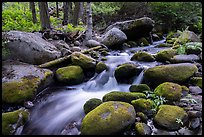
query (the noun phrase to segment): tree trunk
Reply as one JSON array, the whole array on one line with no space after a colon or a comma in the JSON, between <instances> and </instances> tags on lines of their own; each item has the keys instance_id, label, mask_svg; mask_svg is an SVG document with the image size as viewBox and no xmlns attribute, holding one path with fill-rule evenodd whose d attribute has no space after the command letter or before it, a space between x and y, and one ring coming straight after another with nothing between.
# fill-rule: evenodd
<instances>
[{"instance_id":1,"label":"tree trunk","mask_svg":"<svg viewBox=\"0 0 204 137\"><path fill-rule=\"evenodd\" d=\"M92 24L92 15L91 2L87 2L87 12L86 10L87 14L87 24L86 37L85 36L87 42L89 40L92 39L92 27L93 29Z\"/></svg>"},{"instance_id":2,"label":"tree trunk","mask_svg":"<svg viewBox=\"0 0 204 137\"><path fill-rule=\"evenodd\" d=\"M51 29L50 20L49 14L48 11L48 6L47 2L39 2L40 17L41 25L42 30Z\"/></svg>"},{"instance_id":3,"label":"tree trunk","mask_svg":"<svg viewBox=\"0 0 204 137\"><path fill-rule=\"evenodd\" d=\"M68 23L68 14L69 16L68 11L69 5L68 7L68 2L63 2L63 14L64 12L63 17L63 21L62 25L67 25Z\"/></svg>"},{"instance_id":4,"label":"tree trunk","mask_svg":"<svg viewBox=\"0 0 204 137\"><path fill-rule=\"evenodd\" d=\"M75 2L74 15L73 19L73 23L71 23L75 26L79 25L78 24L79 18L80 6L80 2Z\"/></svg>"},{"instance_id":5,"label":"tree trunk","mask_svg":"<svg viewBox=\"0 0 204 137\"><path fill-rule=\"evenodd\" d=\"M32 20L34 24L37 23L37 19L36 15L35 4L34 2L29 2L30 4L30 9L32 13Z\"/></svg>"},{"instance_id":6,"label":"tree trunk","mask_svg":"<svg viewBox=\"0 0 204 137\"><path fill-rule=\"evenodd\" d=\"M59 18L59 11L58 2L56 2L56 6L57 18Z\"/></svg>"},{"instance_id":7,"label":"tree trunk","mask_svg":"<svg viewBox=\"0 0 204 137\"><path fill-rule=\"evenodd\" d=\"M80 21L84 22L84 16L83 18L84 9L84 2L80 2L80 6L79 17Z\"/></svg>"},{"instance_id":8,"label":"tree trunk","mask_svg":"<svg viewBox=\"0 0 204 137\"><path fill-rule=\"evenodd\" d=\"M68 23L72 23L73 17L72 3L73 2L68 2Z\"/></svg>"}]
</instances>

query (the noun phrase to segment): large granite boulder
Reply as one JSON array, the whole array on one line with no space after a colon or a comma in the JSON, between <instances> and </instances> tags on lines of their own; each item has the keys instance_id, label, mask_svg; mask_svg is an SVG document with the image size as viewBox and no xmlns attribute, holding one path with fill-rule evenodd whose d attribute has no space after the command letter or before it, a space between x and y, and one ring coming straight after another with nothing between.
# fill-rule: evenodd
<instances>
[{"instance_id":1,"label":"large granite boulder","mask_svg":"<svg viewBox=\"0 0 204 137\"><path fill-rule=\"evenodd\" d=\"M25 63L14 61L10 61L8 60L3 62L2 73L2 101L8 103L22 103L25 101L33 99L37 93L49 85L54 81L53 78L53 72L47 69L45 69L37 68L36 66Z\"/></svg>"},{"instance_id":2,"label":"large granite boulder","mask_svg":"<svg viewBox=\"0 0 204 137\"><path fill-rule=\"evenodd\" d=\"M114 48L121 47L123 43L127 40L127 37L124 32L123 33L120 29L116 28L113 28L111 29L105 33L103 37L102 36L102 41L100 42L110 48Z\"/></svg>"},{"instance_id":3,"label":"large granite boulder","mask_svg":"<svg viewBox=\"0 0 204 137\"><path fill-rule=\"evenodd\" d=\"M3 33L3 38L8 40L7 46L11 53L12 58L17 58L24 62L32 64L42 64L49 61L53 60L61 56L61 53L55 46L41 38L41 37L33 33L17 31L10 31L6 33Z\"/></svg>"},{"instance_id":4,"label":"large granite boulder","mask_svg":"<svg viewBox=\"0 0 204 137\"><path fill-rule=\"evenodd\" d=\"M136 114L136 113L133 106L131 104L123 102L115 101L109 101L104 103L103 103L88 113L84 118L82 122L81 129L81 135L108 135L115 134L120 132L129 126L130 126L135 122Z\"/></svg>"},{"instance_id":5,"label":"large granite boulder","mask_svg":"<svg viewBox=\"0 0 204 137\"><path fill-rule=\"evenodd\" d=\"M143 37L149 36L149 34L152 30L154 26L155 22L150 18L148 17L145 17L137 19L133 20L130 20L121 22L117 22L109 26L106 30L107 31L108 31L113 28L114 28L114 27L119 29L125 33L128 39L129 40L133 40Z\"/></svg>"}]
</instances>

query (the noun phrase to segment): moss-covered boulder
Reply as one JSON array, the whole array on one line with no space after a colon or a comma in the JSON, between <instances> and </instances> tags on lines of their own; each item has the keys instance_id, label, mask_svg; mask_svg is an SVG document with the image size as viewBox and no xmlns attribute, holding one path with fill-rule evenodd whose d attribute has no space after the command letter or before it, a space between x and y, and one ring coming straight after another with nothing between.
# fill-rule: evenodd
<instances>
[{"instance_id":1,"label":"moss-covered boulder","mask_svg":"<svg viewBox=\"0 0 204 137\"><path fill-rule=\"evenodd\" d=\"M93 110L88 113L84 118L82 122L81 129L81 135L108 135L115 134L120 132L129 126L130 126L135 122L135 118L136 114L134 108L131 104L123 102L115 101L111 101L103 103L97 107Z\"/></svg>"},{"instance_id":2,"label":"moss-covered boulder","mask_svg":"<svg viewBox=\"0 0 204 137\"><path fill-rule=\"evenodd\" d=\"M6 103L12 103L23 104L24 101L30 100L34 99L35 95L43 89L50 85L54 81L53 78L53 72L47 69L44 69L38 68L33 65L28 64L16 61L5 61L3 62L2 73L2 101Z\"/></svg>"},{"instance_id":3,"label":"moss-covered boulder","mask_svg":"<svg viewBox=\"0 0 204 137\"><path fill-rule=\"evenodd\" d=\"M132 100L131 103L134 107L137 112L141 112L146 113L153 108L154 102L153 101L149 99L139 98L140 99Z\"/></svg>"},{"instance_id":4,"label":"moss-covered boulder","mask_svg":"<svg viewBox=\"0 0 204 137\"><path fill-rule=\"evenodd\" d=\"M88 56L79 52L73 52L71 55L71 60L74 65L78 65L79 66L84 70L95 69L96 64L96 60L91 57Z\"/></svg>"},{"instance_id":5,"label":"moss-covered boulder","mask_svg":"<svg viewBox=\"0 0 204 137\"><path fill-rule=\"evenodd\" d=\"M108 69L107 65L105 63L101 62L100 62L98 63L97 63L96 67L96 71L95 69L96 73L101 73L103 71Z\"/></svg>"},{"instance_id":6,"label":"moss-covered boulder","mask_svg":"<svg viewBox=\"0 0 204 137\"><path fill-rule=\"evenodd\" d=\"M155 47L159 48L166 47L172 47L174 45L167 43L161 43L155 46Z\"/></svg>"},{"instance_id":7,"label":"moss-covered boulder","mask_svg":"<svg viewBox=\"0 0 204 137\"><path fill-rule=\"evenodd\" d=\"M143 61L147 62L151 62L155 60L155 58L150 54L146 52L141 51L136 53L131 57L131 60Z\"/></svg>"},{"instance_id":8,"label":"moss-covered boulder","mask_svg":"<svg viewBox=\"0 0 204 137\"><path fill-rule=\"evenodd\" d=\"M148 118L147 115L142 112L137 112L136 115L136 117L140 117L141 121L145 123L147 123Z\"/></svg>"},{"instance_id":9,"label":"moss-covered boulder","mask_svg":"<svg viewBox=\"0 0 204 137\"><path fill-rule=\"evenodd\" d=\"M163 62L168 61L170 61L172 57L176 55L177 53L178 52L174 49L164 49L166 50L159 51L156 55L155 57L157 61Z\"/></svg>"},{"instance_id":10,"label":"moss-covered boulder","mask_svg":"<svg viewBox=\"0 0 204 137\"><path fill-rule=\"evenodd\" d=\"M138 93L134 92L136 93L130 92L125 92L117 91L114 91L110 92L104 95L102 99L104 101L102 102L111 101L120 101L124 102L131 103L132 100L135 100L139 98L146 98L146 95L143 93Z\"/></svg>"},{"instance_id":11,"label":"moss-covered boulder","mask_svg":"<svg viewBox=\"0 0 204 137\"><path fill-rule=\"evenodd\" d=\"M13 129L12 125L16 124L19 119L21 119L18 124L20 124L17 127L23 126L28 119L29 115L29 112L24 110L20 110L21 109L11 112L2 113L2 135L13 135L15 130Z\"/></svg>"},{"instance_id":12,"label":"moss-covered boulder","mask_svg":"<svg viewBox=\"0 0 204 137\"><path fill-rule=\"evenodd\" d=\"M129 91L132 92L138 92L149 91L150 89L150 87L146 84L141 84L137 85L132 85L129 87Z\"/></svg>"},{"instance_id":13,"label":"moss-covered boulder","mask_svg":"<svg viewBox=\"0 0 204 137\"><path fill-rule=\"evenodd\" d=\"M69 85L73 85L82 83L84 78L84 75L83 70L80 66L76 66L72 65L72 66L63 67L56 70L56 77L59 82L61 82L65 83Z\"/></svg>"},{"instance_id":14,"label":"moss-covered boulder","mask_svg":"<svg viewBox=\"0 0 204 137\"><path fill-rule=\"evenodd\" d=\"M198 87L202 88L202 77L192 77L190 80L190 81L193 85L200 86Z\"/></svg>"},{"instance_id":15,"label":"moss-covered boulder","mask_svg":"<svg viewBox=\"0 0 204 137\"><path fill-rule=\"evenodd\" d=\"M185 30L185 32L184 30L176 40L174 43L175 46L177 43L182 44L184 44L188 42L200 42L200 40L198 36L193 32L188 30Z\"/></svg>"},{"instance_id":16,"label":"moss-covered boulder","mask_svg":"<svg viewBox=\"0 0 204 137\"><path fill-rule=\"evenodd\" d=\"M141 72L141 69L139 68L134 64L128 63L124 63L126 64L123 64L119 66L115 69L115 71L114 75L117 81L121 83L130 83L134 80L132 79Z\"/></svg>"},{"instance_id":17,"label":"moss-covered boulder","mask_svg":"<svg viewBox=\"0 0 204 137\"><path fill-rule=\"evenodd\" d=\"M142 135L151 135L151 131L152 132L150 127L146 124L144 123L138 122L137 124L136 122L135 129L137 134Z\"/></svg>"},{"instance_id":18,"label":"moss-covered boulder","mask_svg":"<svg viewBox=\"0 0 204 137\"><path fill-rule=\"evenodd\" d=\"M185 44L186 48L187 55L188 54L194 54L199 55L202 51L202 43L200 42L190 42Z\"/></svg>"},{"instance_id":19,"label":"moss-covered boulder","mask_svg":"<svg viewBox=\"0 0 204 137\"><path fill-rule=\"evenodd\" d=\"M144 71L144 79L147 83L149 85L154 85L156 86L164 82L168 82L181 83L186 82L190 77L194 75L194 73L198 71L198 67L197 69L196 65L189 63L180 63L176 64L162 65L151 68L148 69Z\"/></svg>"},{"instance_id":20,"label":"moss-covered boulder","mask_svg":"<svg viewBox=\"0 0 204 137\"><path fill-rule=\"evenodd\" d=\"M148 46L149 44L149 43L146 38L143 37L139 39L138 38L137 42L139 45L144 46Z\"/></svg>"},{"instance_id":21,"label":"moss-covered boulder","mask_svg":"<svg viewBox=\"0 0 204 137\"><path fill-rule=\"evenodd\" d=\"M87 101L86 102L83 107L85 114L87 114L92 110L101 104L102 104L102 101L100 99L96 98L92 98Z\"/></svg>"},{"instance_id":22,"label":"moss-covered boulder","mask_svg":"<svg viewBox=\"0 0 204 137\"><path fill-rule=\"evenodd\" d=\"M160 104L159 109L155 116L153 120L160 126L167 129L172 130L178 130L182 125L183 122L184 125L187 120L188 116L188 115L183 108L177 106L169 105L161 105ZM179 122L180 120L181 122Z\"/></svg>"},{"instance_id":23,"label":"moss-covered boulder","mask_svg":"<svg viewBox=\"0 0 204 137\"><path fill-rule=\"evenodd\" d=\"M154 93L159 96L165 97L165 99L173 101L179 101L182 95L182 87L178 84L170 82L166 82L161 84L155 88Z\"/></svg>"},{"instance_id":24,"label":"moss-covered boulder","mask_svg":"<svg viewBox=\"0 0 204 137\"><path fill-rule=\"evenodd\" d=\"M133 40L143 37L149 36L149 34L153 28L155 23L156 22L151 19L152 18L146 17L142 17L144 18L141 18L133 20L129 20L121 22L117 22L113 24L108 27L107 27L106 31L110 30L110 29L114 28L114 27L119 29L125 33L128 39L129 40Z\"/></svg>"}]
</instances>

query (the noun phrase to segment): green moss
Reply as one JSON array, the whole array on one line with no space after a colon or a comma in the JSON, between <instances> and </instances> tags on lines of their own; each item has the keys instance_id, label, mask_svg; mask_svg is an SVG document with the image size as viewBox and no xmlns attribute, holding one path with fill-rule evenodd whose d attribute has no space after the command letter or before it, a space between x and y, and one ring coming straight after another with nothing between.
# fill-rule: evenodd
<instances>
[{"instance_id":1,"label":"green moss","mask_svg":"<svg viewBox=\"0 0 204 137\"><path fill-rule=\"evenodd\" d=\"M142 92L147 90L148 92L150 89L150 87L146 84L140 84L138 85L132 85L129 87L129 91L132 92Z\"/></svg>"},{"instance_id":2,"label":"green moss","mask_svg":"<svg viewBox=\"0 0 204 137\"><path fill-rule=\"evenodd\" d=\"M108 67L107 67L105 63L101 62L97 63L96 67L96 71L97 73L101 73L102 71L107 70Z\"/></svg>"},{"instance_id":3,"label":"green moss","mask_svg":"<svg viewBox=\"0 0 204 137\"><path fill-rule=\"evenodd\" d=\"M175 121L178 119L181 119L183 122L184 124L187 120L187 116L188 116L186 112L185 112L183 108L177 106L169 105L161 105L160 104L159 109L157 113L154 118L154 121L159 125L170 130L175 130L179 129L181 125Z\"/></svg>"},{"instance_id":4,"label":"green moss","mask_svg":"<svg viewBox=\"0 0 204 137\"><path fill-rule=\"evenodd\" d=\"M23 115L22 124L26 124L25 123L28 119L28 117L29 113L25 111L21 110L16 110L16 111L4 113L2 113L2 134L5 135L9 135L13 134L10 132L14 129L9 125L12 124L10 125L17 123L19 116L17 116L21 113Z\"/></svg>"},{"instance_id":5,"label":"green moss","mask_svg":"<svg viewBox=\"0 0 204 137\"><path fill-rule=\"evenodd\" d=\"M181 85L182 91L186 91L189 92L189 88L187 88L187 87L183 85L182 87Z\"/></svg>"},{"instance_id":6,"label":"green moss","mask_svg":"<svg viewBox=\"0 0 204 137\"><path fill-rule=\"evenodd\" d=\"M177 51L174 49L168 49L160 51L156 54L156 60L159 61L163 62L168 61L170 61L172 57L176 55Z\"/></svg>"},{"instance_id":7,"label":"green moss","mask_svg":"<svg viewBox=\"0 0 204 137\"><path fill-rule=\"evenodd\" d=\"M78 84L82 82L83 82L84 76L83 69L79 66L73 66L75 65L71 66L59 68L56 72L56 75L57 79L59 82L63 82L69 84L69 85Z\"/></svg>"},{"instance_id":8,"label":"green moss","mask_svg":"<svg viewBox=\"0 0 204 137\"><path fill-rule=\"evenodd\" d=\"M90 69L95 68L96 63L94 59L90 57L79 52L74 52L73 54L72 52L71 59L72 63L75 65L81 66L83 69Z\"/></svg>"},{"instance_id":9,"label":"green moss","mask_svg":"<svg viewBox=\"0 0 204 137\"><path fill-rule=\"evenodd\" d=\"M143 37L138 40L138 41L140 45L144 46L148 46L149 44L149 42Z\"/></svg>"},{"instance_id":10,"label":"green moss","mask_svg":"<svg viewBox=\"0 0 204 137\"><path fill-rule=\"evenodd\" d=\"M109 102L105 102L100 105L93 110L88 113L84 118L82 122L81 129L81 135L108 135L115 134L122 131L123 130L128 126L133 124L135 120L135 111L133 107L133 106L128 103L116 101L107 101Z\"/></svg>"},{"instance_id":11,"label":"green moss","mask_svg":"<svg viewBox=\"0 0 204 137\"><path fill-rule=\"evenodd\" d=\"M153 56L150 54L146 52L141 51L136 53L131 57L131 61L132 60L144 61L151 62L155 60Z\"/></svg>"},{"instance_id":12,"label":"green moss","mask_svg":"<svg viewBox=\"0 0 204 137\"><path fill-rule=\"evenodd\" d=\"M92 110L101 104L102 104L102 101L100 99L94 98L92 98L87 101L86 102L83 107L84 109L85 114L87 114Z\"/></svg>"},{"instance_id":13,"label":"green moss","mask_svg":"<svg viewBox=\"0 0 204 137\"><path fill-rule=\"evenodd\" d=\"M115 69L115 74L114 72L115 77L118 82L122 82L127 83L123 81L128 80L132 80L130 79L134 78L134 76L138 74L140 70L133 64L128 63L124 63L126 64L123 64L119 66Z\"/></svg>"},{"instance_id":14,"label":"green moss","mask_svg":"<svg viewBox=\"0 0 204 137\"><path fill-rule=\"evenodd\" d=\"M106 61L108 59L104 57L103 58L102 56L101 61Z\"/></svg>"},{"instance_id":15,"label":"green moss","mask_svg":"<svg viewBox=\"0 0 204 137\"><path fill-rule=\"evenodd\" d=\"M152 109L154 104L152 100L148 99L140 98L141 99L132 100L131 103L134 107L136 111L139 111L145 113L148 111Z\"/></svg>"},{"instance_id":16,"label":"green moss","mask_svg":"<svg viewBox=\"0 0 204 137\"><path fill-rule=\"evenodd\" d=\"M172 47L174 45L166 43L162 43L156 46L157 47Z\"/></svg>"},{"instance_id":17,"label":"green moss","mask_svg":"<svg viewBox=\"0 0 204 137\"><path fill-rule=\"evenodd\" d=\"M131 103L131 101L139 98L146 98L146 95L143 93L139 93L133 92L135 93L129 92L124 92L116 91L112 91L112 92L105 94L102 99L104 101L102 102L111 101L119 101Z\"/></svg>"},{"instance_id":18,"label":"green moss","mask_svg":"<svg viewBox=\"0 0 204 137\"><path fill-rule=\"evenodd\" d=\"M137 111L136 116L140 117L142 121L146 123L148 119L147 115L146 115L142 112L138 112Z\"/></svg>"},{"instance_id":19,"label":"green moss","mask_svg":"<svg viewBox=\"0 0 204 137\"><path fill-rule=\"evenodd\" d=\"M198 69L194 64L188 63L180 63L178 64L162 65L151 68L148 69L144 71L144 79L151 83L153 85L157 85L167 81L172 82L178 83L185 82L196 72L198 71Z\"/></svg>"},{"instance_id":20,"label":"green moss","mask_svg":"<svg viewBox=\"0 0 204 137\"><path fill-rule=\"evenodd\" d=\"M192 84L193 84L200 87L201 89L202 87L202 77L192 77L190 80Z\"/></svg>"},{"instance_id":21,"label":"green moss","mask_svg":"<svg viewBox=\"0 0 204 137\"><path fill-rule=\"evenodd\" d=\"M27 100L31 100L35 96L37 92L38 84L40 82L40 78L36 77L28 78L25 77L18 81L7 82L3 82L2 85L2 101L8 103L16 103L20 104Z\"/></svg>"},{"instance_id":22,"label":"green moss","mask_svg":"<svg viewBox=\"0 0 204 137\"><path fill-rule=\"evenodd\" d=\"M135 126L136 133L138 133L140 135L148 135L148 133L146 133L146 129L148 128L149 130L149 127L144 123L138 122Z\"/></svg>"},{"instance_id":23,"label":"green moss","mask_svg":"<svg viewBox=\"0 0 204 137\"><path fill-rule=\"evenodd\" d=\"M159 96L165 97L165 99L169 100L176 101L180 100L182 93L182 87L179 85L175 83L170 82L166 82L161 84L155 88L154 93Z\"/></svg>"},{"instance_id":24,"label":"green moss","mask_svg":"<svg viewBox=\"0 0 204 137\"><path fill-rule=\"evenodd\" d=\"M104 50L103 50L102 52L101 50L101 55L106 56L110 54L106 51Z\"/></svg>"}]
</instances>

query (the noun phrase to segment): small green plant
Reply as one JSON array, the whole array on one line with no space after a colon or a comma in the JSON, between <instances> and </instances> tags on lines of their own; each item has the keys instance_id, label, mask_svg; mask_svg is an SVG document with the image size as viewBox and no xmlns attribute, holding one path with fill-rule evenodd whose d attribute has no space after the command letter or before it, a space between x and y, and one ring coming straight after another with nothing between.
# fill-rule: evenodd
<instances>
[{"instance_id":1,"label":"small green plant","mask_svg":"<svg viewBox=\"0 0 204 137\"><path fill-rule=\"evenodd\" d=\"M153 110L157 110L160 105L162 105L168 101L164 98L166 97L159 96L154 93L155 92L149 91L145 91L147 95L147 98L149 98L154 102L153 109Z\"/></svg>"},{"instance_id":2,"label":"small green plant","mask_svg":"<svg viewBox=\"0 0 204 137\"><path fill-rule=\"evenodd\" d=\"M176 123L181 124L183 127L183 123L181 119L180 118L176 118Z\"/></svg>"},{"instance_id":3,"label":"small green plant","mask_svg":"<svg viewBox=\"0 0 204 137\"><path fill-rule=\"evenodd\" d=\"M186 97L181 99L181 101L185 101L193 104L197 104L198 103L194 98L193 100L192 95L189 94L188 93Z\"/></svg>"},{"instance_id":4,"label":"small green plant","mask_svg":"<svg viewBox=\"0 0 204 137\"><path fill-rule=\"evenodd\" d=\"M184 45L180 45L179 49L178 47L177 50L177 54L186 54L186 47Z\"/></svg>"}]
</instances>

